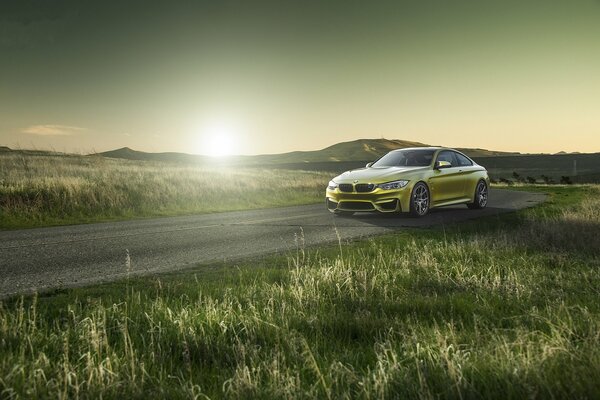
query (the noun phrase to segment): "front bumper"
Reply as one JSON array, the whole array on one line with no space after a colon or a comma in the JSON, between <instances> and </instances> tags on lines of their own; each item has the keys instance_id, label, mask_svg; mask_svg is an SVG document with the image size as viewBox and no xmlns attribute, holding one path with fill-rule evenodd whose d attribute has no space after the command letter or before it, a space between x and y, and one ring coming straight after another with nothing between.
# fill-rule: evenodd
<instances>
[{"instance_id":1,"label":"front bumper","mask_svg":"<svg viewBox=\"0 0 600 400\"><path fill-rule=\"evenodd\" d=\"M377 211L385 213L398 212L409 212L410 193L411 188L405 187L397 190L387 191L379 189L369 193L360 193L340 192L339 189L331 190L327 189L326 194L326 204L328 209L332 212L340 211L361 212Z\"/></svg>"}]
</instances>

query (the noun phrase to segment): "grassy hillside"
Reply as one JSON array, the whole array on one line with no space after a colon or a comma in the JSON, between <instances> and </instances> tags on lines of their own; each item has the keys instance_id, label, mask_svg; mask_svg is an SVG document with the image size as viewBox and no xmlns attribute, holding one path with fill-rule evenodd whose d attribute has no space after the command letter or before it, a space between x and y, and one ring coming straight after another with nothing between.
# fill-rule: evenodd
<instances>
[{"instance_id":1,"label":"grassy hillside","mask_svg":"<svg viewBox=\"0 0 600 400\"><path fill-rule=\"evenodd\" d=\"M572 180L576 183L600 183L600 172L595 172L597 173L584 174L580 174L576 176L573 176Z\"/></svg>"},{"instance_id":2,"label":"grassy hillside","mask_svg":"<svg viewBox=\"0 0 600 400\"><path fill-rule=\"evenodd\" d=\"M313 151L300 151L281 154L255 156L248 160L257 163L271 163L275 164L286 163L299 163L333 161L333 162L344 161L361 161L367 159L375 159L388 152L400 148L426 146L425 144L416 142L398 140L378 139L361 139L353 141L338 143L321 150Z\"/></svg>"},{"instance_id":3,"label":"grassy hillside","mask_svg":"<svg viewBox=\"0 0 600 400\"><path fill-rule=\"evenodd\" d=\"M99 156L111 158L140 161L171 162L206 164L210 162L211 158L205 156L173 152L151 153L133 150L127 147L97 154Z\"/></svg>"},{"instance_id":4,"label":"grassy hillside","mask_svg":"<svg viewBox=\"0 0 600 400\"><path fill-rule=\"evenodd\" d=\"M202 156L179 153L147 153L125 148L102 153L99 155L109 158L143 161L174 162L185 164L210 165L215 167L224 166L277 168L291 170L327 171L336 174L351 169L363 167L367 163L394 149L428 145L422 143L398 140L378 139L360 139L354 141L339 143L321 150L311 151L302 151L280 154L248 156L235 156L219 159ZM457 148L474 159L480 164L486 167L494 179L504 178L510 179L515 171L524 178L530 176L541 182L543 174L558 182L562 176L570 176L573 182L584 183L597 183L600 172L600 153L586 154L575 153L571 154L523 154L502 152L480 149ZM39 155L45 152L25 151L29 155Z\"/></svg>"},{"instance_id":5,"label":"grassy hillside","mask_svg":"<svg viewBox=\"0 0 600 400\"><path fill-rule=\"evenodd\" d=\"M546 155L531 155L476 158L476 161L487 168L491 175L497 178L499 177L510 178L515 171L523 177L530 176L539 178L541 175L545 175L558 178L563 175L573 177L591 175L584 181L589 182L599 182L590 174L600 174L600 153L594 153L592 154L568 154Z\"/></svg>"},{"instance_id":6,"label":"grassy hillside","mask_svg":"<svg viewBox=\"0 0 600 400\"><path fill-rule=\"evenodd\" d=\"M154 160L239 165L269 167L276 166L283 169L296 170L328 171L335 174L348 170L362 167L367 163L394 149L428 145L421 143L397 140L379 139L362 139L341 143L317 151L295 152L271 155L245 156L230 157L221 161L199 156L195 156L178 153L144 153L125 148L101 154L108 157L142 160ZM461 151L473 158L480 164L486 167L494 179L506 178L511 179L515 171L524 178L530 176L541 182L543 175L553 178L557 183L562 176L570 176L573 182L586 183L599 183L600 165L600 153L590 154L524 154L501 152L479 149L457 148Z\"/></svg>"},{"instance_id":7,"label":"grassy hillside","mask_svg":"<svg viewBox=\"0 0 600 400\"><path fill-rule=\"evenodd\" d=\"M116 219L212 212L322 202L324 188L331 177L327 173L281 170L214 168L185 164L130 161L91 156L84 156L49 154L35 155L18 152L0 153L0 228L12 228L88 222Z\"/></svg>"},{"instance_id":8,"label":"grassy hillside","mask_svg":"<svg viewBox=\"0 0 600 400\"><path fill-rule=\"evenodd\" d=\"M514 214L431 230L412 230L356 243L318 249L304 249L300 233L298 251L286 257L268 257L234 264L199 266L196 271L127 281L96 287L67 290L44 296L0 302L0 393L7 398L213 398L348 399L446 398L450 399L595 398L600 397L600 304L600 267L597 250L600 246L600 187L527 188L551 191L547 204Z\"/></svg>"}]
</instances>

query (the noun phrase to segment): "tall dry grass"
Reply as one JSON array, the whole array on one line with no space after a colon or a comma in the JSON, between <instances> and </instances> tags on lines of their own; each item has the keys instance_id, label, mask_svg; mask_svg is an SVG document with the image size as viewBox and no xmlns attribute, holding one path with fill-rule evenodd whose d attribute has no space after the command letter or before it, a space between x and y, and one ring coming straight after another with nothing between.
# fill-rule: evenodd
<instances>
[{"instance_id":1,"label":"tall dry grass","mask_svg":"<svg viewBox=\"0 0 600 400\"><path fill-rule=\"evenodd\" d=\"M92 156L26 155L8 153L0 155L0 227L13 227L93 221L108 219L198 213L292 205L321 201L324 189L330 177L327 173L259 169L215 168L187 165L119 160Z\"/></svg>"}]
</instances>

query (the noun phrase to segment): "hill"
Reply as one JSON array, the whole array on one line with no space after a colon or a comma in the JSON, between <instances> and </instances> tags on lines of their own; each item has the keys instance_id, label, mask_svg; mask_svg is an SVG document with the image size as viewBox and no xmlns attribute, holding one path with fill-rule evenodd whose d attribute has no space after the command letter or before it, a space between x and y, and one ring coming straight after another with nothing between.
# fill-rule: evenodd
<instances>
[{"instance_id":1,"label":"hill","mask_svg":"<svg viewBox=\"0 0 600 400\"><path fill-rule=\"evenodd\" d=\"M232 156L225 159L228 164L249 165L262 165L343 162L355 162L372 161L392 150L410 147L427 147L431 145L418 142L386 139L360 139L352 141L338 143L320 150L308 151L299 151L277 154L270 154L250 156ZM173 152L161 153L149 153L137 151L127 147L98 154L105 157L137 160L160 161L195 162L215 162L215 159L206 156L194 155ZM472 157L483 157L513 155L519 154L481 149L460 148L459 150Z\"/></svg>"},{"instance_id":2,"label":"hill","mask_svg":"<svg viewBox=\"0 0 600 400\"><path fill-rule=\"evenodd\" d=\"M266 156L272 163L295 162L318 162L331 161L335 162L342 161L359 161L377 158L390 151L401 148L429 146L422 143L409 141L381 139L361 139L353 141L337 143L321 150L286 153L278 155Z\"/></svg>"},{"instance_id":3,"label":"hill","mask_svg":"<svg viewBox=\"0 0 600 400\"><path fill-rule=\"evenodd\" d=\"M203 163L207 161L207 157L205 156L182 153L173 152L151 153L134 150L128 147L118 149L96 154L105 157L140 161L183 162Z\"/></svg>"}]
</instances>

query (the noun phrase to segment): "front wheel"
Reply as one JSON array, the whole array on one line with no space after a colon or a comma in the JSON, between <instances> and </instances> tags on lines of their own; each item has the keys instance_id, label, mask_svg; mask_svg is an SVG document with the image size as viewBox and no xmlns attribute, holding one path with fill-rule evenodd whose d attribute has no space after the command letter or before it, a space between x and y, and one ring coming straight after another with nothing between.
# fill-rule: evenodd
<instances>
[{"instance_id":1,"label":"front wheel","mask_svg":"<svg viewBox=\"0 0 600 400\"><path fill-rule=\"evenodd\" d=\"M468 208L473 209L482 209L487 206L488 198L488 187L485 181L481 180L483 181L479 181L476 187L474 197L474 201L467 204Z\"/></svg>"},{"instance_id":2,"label":"front wheel","mask_svg":"<svg viewBox=\"0 0 600 400\"><path fill-rule=\"evenodd\" d=\"M413 188L411 195L410 208L410 214L416 217L420 217L424 216L428 213L430 204L430 196L428 186L422 182L418 182Z\"/></svg>"}]
</instances>

